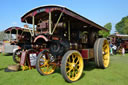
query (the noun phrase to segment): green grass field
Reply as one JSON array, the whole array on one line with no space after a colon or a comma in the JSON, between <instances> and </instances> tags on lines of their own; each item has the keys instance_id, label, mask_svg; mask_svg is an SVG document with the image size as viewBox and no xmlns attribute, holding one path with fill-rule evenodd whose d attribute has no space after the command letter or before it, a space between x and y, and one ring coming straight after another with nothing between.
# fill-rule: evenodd
<instances>
[{"instance_id":1,"label":"green grass field","mask_svg":"<svg viewBox=\"0 0 128 85\"><path fill-rule=\"evenodd\" d=\"M113 56L111 56L111 59L109 68L105 69L100 69L96 68L94 63L92 62L91 62L86 65L82 76L81 79L76 82L72 83L69 83L65 82L63 78L60 73L60 70L58 70L53 74L46 76L41 76L36 70L36 69L24 71L12 72L4 72L4 69L7 68L8 65L15 64L12 59L12 56L5 56L2 54L0 54L0 85L128 85L128 54L127 54L124 56L119 55Z\"/></svg>"}]
</instances>

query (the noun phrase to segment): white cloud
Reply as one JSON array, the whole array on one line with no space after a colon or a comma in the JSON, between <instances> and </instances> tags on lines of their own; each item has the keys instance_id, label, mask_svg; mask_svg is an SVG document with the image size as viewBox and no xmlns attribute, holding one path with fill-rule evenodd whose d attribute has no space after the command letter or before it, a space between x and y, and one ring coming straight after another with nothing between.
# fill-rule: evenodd
<instances>
[{"instance_id":1,"label":"white cloud","mask_svg":"<svg viewBox=\"0 0 128 85\"><path fill-rule=\"evenodd\" d=\"M12 25L16 26L17 24L17 22L12 22Z\"/></svg>"}]
</instances>

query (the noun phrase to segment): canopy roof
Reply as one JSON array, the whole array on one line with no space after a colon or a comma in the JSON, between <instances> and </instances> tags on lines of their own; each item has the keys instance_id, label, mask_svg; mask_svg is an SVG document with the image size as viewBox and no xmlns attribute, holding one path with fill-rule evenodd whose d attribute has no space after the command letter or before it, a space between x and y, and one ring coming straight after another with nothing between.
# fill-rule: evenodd
<instances>
[{"instance_id":1,"label":"canopy roof","mask_svg":"<svg viewBox=\"0 0 128 85\"><path fill-rule=\"evenodd\" d=\"M44 17L48 18L48 15L50 11L52 14L52 18L57 16L62 12L63 12L64 15L62 16L66 17L63 19L68 20L70 20L68 19L72 20L72 23L75 23L76 21L78 27L79 26L83 26L81 27L85 26L86 28L86 26L94 28L98 30L103 30L108 31L107 29L103 27L88 19L76 13L65 7L56 5L49 5L45 6L41 6L33 9L22 16L21 19L22 22L26 22L27 20L27 23L32 24L32 17L35 16L35 24L39 23L38 22L37 19L39 20L40 17ZM54 15L54 14L58 14L58 15Z\"/></svg>"},{"instance_id":2,"label":"canopy roof","mask_svg":"<svg viewBox=\"0 0 128 85\"><path fill-rule=\"evenodd\" d=\"M124 38L128 38L128 35L124 34L123 34L116 33L112 34L108 37L117 37Z\"/></svg>"},{"instance_id":3,"label":"canopy roof","mask_svg":"<svg viewBox=\"0 0 128 85\"><path fill-rule=\"evenodd\" d=\"M29 29L26 29L19 27L12 26L14 27L10 27L3 32L8 33L10 33L11 32L12 34L16 34L17 30L19 34L20 33L23 31L26 32L29 32Z\"/></svg>"}]
</instances>

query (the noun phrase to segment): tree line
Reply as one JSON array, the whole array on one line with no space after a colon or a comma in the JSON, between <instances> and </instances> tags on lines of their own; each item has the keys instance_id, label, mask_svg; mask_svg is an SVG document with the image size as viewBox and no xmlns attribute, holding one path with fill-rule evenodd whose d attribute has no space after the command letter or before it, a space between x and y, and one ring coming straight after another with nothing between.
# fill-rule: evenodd
<instances>
[{"instance_id":1,"label":"tree line","mask_svg":"<svg viewBox=\"0 0 128 85\"><path fill-rule=\"evenodd\" d=\"M118 32L120 34L128 34L128 16L124 17L115 25L116 32ZM106 32L102 30L103 31L99 31L99 34L104 37L105 37L109 36L112 28L112 23L110 22L104 25L104 27L110 31Z\"/></svg>"},{"instance_id":2,"label":"tree line","mask_svg":"<svg viewBox=\"0 0 128 85\"><path fill-rule=\"evenodd\" d=\"M0 31L0 41L7 40L9 40L10 37L11 36L5 33L3 32L5 31Z\"/></svg>"}]
</instances>

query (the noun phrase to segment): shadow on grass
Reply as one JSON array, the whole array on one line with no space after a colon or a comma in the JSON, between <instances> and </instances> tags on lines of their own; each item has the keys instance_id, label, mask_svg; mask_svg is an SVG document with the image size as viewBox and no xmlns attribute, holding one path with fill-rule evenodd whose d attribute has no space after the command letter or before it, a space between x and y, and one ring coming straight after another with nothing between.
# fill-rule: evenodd
<instances>
[{"instance_id":1,"label":"shadow on grass","mask_svg":"<svg viewBox=\"0 0 128 85\"><path fill-rule=\"evenodd\" d=\"M86 71L90 71L94 69L97 69L95 64L94 60L90 61L84 61L84 69L82 70ZM58 67L55 72L56 73L62 75L61 72L60 68ZM80 79L79 80L83 78L86 74L84 71L83 74L82 74Z\"/></svg>"},{"instance_id":2,"label":"shadow on grass","mask_svg":"<svg viewBox=\"0 0 128 85\"><path fill-rule=\"evenodd\" d=\"M6 56L12 56L14 54L10 53L4 53L1 55Z\"/></svg>"},{"instance_id":3,"label":"shadow on grass","mask_svg":"<svg viewBox=\"0 0 128 85\"><path fill-rule=\"evenodd\" d=\"M94 61L89 61L85 60L84 63L84 70L87 71L92 71L90 70L96 69L96 66Z\"/></svg>"},{"instance_id":4,"label":"shadow on grass","mask_svg":"<svg viewBox=\"0 0 128 85\"><path fill-rule=\"evenodd\" d=\"M85 76L85 72L84 74L83 72L79 80L83 78Z\"/></svg>"},{"instance_id":5,"label":"shadow on grass","mask_svg":"<svg viewBox=\"0 0 128 85\"><path fill-rule=\"evenodd\" d=\"M61 71L59 67L57 67L55 71L55 73L57 73L61 74Z\"/></svg>"},{"instance_id":6,"label":"shadow on grass","mask_svg":"<svg viewBox=\"0 0 128 85\"><path fill-rule=\"evenodd\" d=\"M84 69L82 70L89 71L90 71L94 69L98 69L95 64L94 60L88 61L84 60ZM55 73L57 73L61 74L61 71L59 67L57 67Z\"/></svg>"},{"instance_id":7,"label":"shadow on grass","mask_svg":"<svg viewBox=\"0 0 128 85\"><path fill-rule=\"evenodd\" d=\"M0 68L0 71L7 69L5 68Z\"/></svg>"},{"instance_id":8,"label":"shadow on grass","mask_svg":"<svg viewBox=\"0 0 128 85\"><path fill-rule=\"evenodd\" d=\"M55 72L56 73L60 75L62 75L61 72L60 68L57 68ZM80 78L80 79L77 80L77 81L82 79L83 77L84 79L85 73L83 72ZM67 82L65 83L69 84L71 83Z\"/></svg>"}]
</instances>

